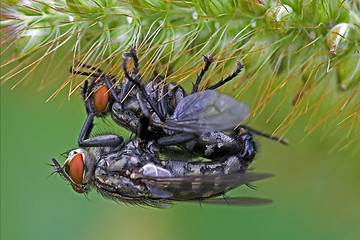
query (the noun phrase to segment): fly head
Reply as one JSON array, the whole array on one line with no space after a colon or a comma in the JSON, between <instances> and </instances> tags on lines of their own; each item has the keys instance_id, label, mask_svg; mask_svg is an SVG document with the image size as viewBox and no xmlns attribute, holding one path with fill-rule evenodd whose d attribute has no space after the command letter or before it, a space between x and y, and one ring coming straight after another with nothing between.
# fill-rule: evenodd
<instances>
[{"instance_id":1,"label":"fly head","mask_svg":"<svg viewBox=\"0 0 360 240\"><path fill-rule=\"evenodd\" d=\"M52 160L54 164L52 167L54 171L58 173L70 183L75 192L80 193L86 193L89 189L94 174L95 164L96 164L95 157L93 156L87 151L83 149L77 149L70 152L67 159L62 167L60 165L54 158Z\"/></svg>"}]
</instances>

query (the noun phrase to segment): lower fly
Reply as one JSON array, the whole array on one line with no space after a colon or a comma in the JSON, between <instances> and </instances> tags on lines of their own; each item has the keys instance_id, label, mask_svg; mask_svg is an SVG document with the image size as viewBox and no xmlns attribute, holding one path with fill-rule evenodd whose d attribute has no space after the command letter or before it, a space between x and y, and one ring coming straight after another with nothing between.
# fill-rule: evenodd
<instances>
[{"instance_id":1,"label":"lower fly","mask_svg":"<svg viewBox=\"0 0 360 240\"><path fill-rule=\"evenodd\" d=\"M270 177L272 174L258 173L247 173L244 167L249 163L237 156L230 156L223 161L195 162L182 161L172 159L160 160L156 146L153 142L142 143L136 138L115 147L97 147L87 150L82 148L74 150L69 153L68 158L62 167L53 157L53 169L67 180L77 193L86 193L94 186L102 195L128 203L165 208L170 207L173 201L202 201L206 203L229 204L235 205L242 204L262 204L271 202L272 200L244 197L218 199L214 197L223 195L227 192L242 185ZM121 137L114 135L101 135L93 139L106 141L116 138L121 139Z\"/></svg>"}]
</instances>

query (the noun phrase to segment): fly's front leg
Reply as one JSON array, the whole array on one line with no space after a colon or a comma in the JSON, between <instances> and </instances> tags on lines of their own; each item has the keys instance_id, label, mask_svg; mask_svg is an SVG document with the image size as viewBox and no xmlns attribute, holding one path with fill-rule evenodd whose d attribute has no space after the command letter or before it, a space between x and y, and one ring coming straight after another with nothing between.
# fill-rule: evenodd
<instances>
[{"instance_id":1,"label":"fly's front leg","mask_svg":"<svg viewBox=\"0 0 360 240\"><path fill-rule=\"evenodd\" d=\"M110 135L102 135L87 139L86 138L83 142L83 147L111 147L115 149L116 150L120 150L124 145L124 141L122 137L121 136L109 134Z\"/></svg>"},{"instance_id":2,"label":"fly's front leg","mask_svg":"<svg viewBox=\"0 0 360 240\"><path fill-rule=\"evenodd\" d=\"M95 114L93 113L89 113L87 118L81 130L78 140L78 145L81 147L95 147L108 146L115 147L120 145L124 142L122 137L115 135L106 135L110 137L104 138L95 137L93 138L88 138L91 131L93 127L93 121Z\"/></svg>"},{"instance_id":3,"label":"fly's front leg","mask_svg":"<svg viewBox=\"0 0 360 240\"><path fill-rule=\"evenodd\" d=\"M87 114L88 114L84 124L81 130L78 140L78 145L81 147L88 147L84 140L88 138L90 134L93 127L93 120L95 116L95 112L94 114L93 109L91 106L90 99L86 99L85 102L86 110L88 111ZM83 91L87 91L88 84L87 80L84 85L84 87ZM85 95L86 94L82 95L85 96ZM93 146L95 145L90 145Z\"/></svg>"},{"instance_id":4,"label":"fly's front leg","mask_svg":"<svg viewBox=\"0 0 360 240\"><path fill-rule=\"evenodd\" d=\"M83 139L87 139L88 138L93 127L93 121L95 114L93 113L89 113L81 130L78 140L78 145L81 147L86 147Z\"/></svg>"},{"instance_id":5,"label":"fly's front leg","mask_svg":"<svg viewBox=\"0 0 360 240\"><path fill-rule=\"evenodd\" d=\"M129 93L130 90L133 85L130 80L129 81L126 77L125 80L125 81L121 89L121 92L119 97L119 101L118 101L121 106L123 107L123 102L126 97Z\"/></svg>"},{"instance_id":6,"label":"fly's front leg","mask_svg":"<svg viewBox=\"0 0 360 240\"><path fill-rule=\"evenodd\" d=\"M133 59L134 63L133 74L135 77L138 82L140 77L139 74L139 68L138 59L136 55L136 50L131 48L129 56ZM120 97L120 103L123 101L133 85L133 83L127 78L125 78L125 82L122 88L122 89Z\"/></svg>"},{"instance_id":7,"label":"fly's front leg","mask_svg":"<svg viewBox=\"0 0 360 240\"><path fill-rule=\"evenodd\" d=\"M125 76L132 82L136 85L143 96L150 105L153 110L159 117L162 121L165 121L165 116L161 112L157 106L157 103L153 101L149 95L147 93L145 88L136 77L135 80L129 73L127 69L127 63L129 58L133 58L135 53L133 52L136 50L133 50L129 53L124 53L123 56L123 68Z\"/></svg>"},{"instance_id":8,"label":"fly's front leg","mask_svg":"<svg viewBox=\"0 0 360 240\"><path fill-rule=\"evenodd\" d=\"M94 70L94 72L78 71L76 69L75 71L73 66L70 67L70 73L74 74L79 75L89 76L97 78L99 77L104 73L101 71L93 68L93 67L85 65L85 67L90 68L88 69Z\"/></svg>"}]
</instances>

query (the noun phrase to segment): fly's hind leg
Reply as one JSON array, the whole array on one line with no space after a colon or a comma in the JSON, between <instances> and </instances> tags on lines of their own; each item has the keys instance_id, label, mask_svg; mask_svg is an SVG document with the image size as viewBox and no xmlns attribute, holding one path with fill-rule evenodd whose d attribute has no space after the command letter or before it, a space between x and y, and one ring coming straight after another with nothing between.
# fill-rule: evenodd
<instances>
[{"instance_id":1,"label":"fly's hind leg","mask_svg":"<svg viewBox=\"0 0 360 240\"><path fill-rule=\"evenodd\" d=\"M193 84L193 87L191 93L192 94L198 91L198 88L201 81L204 75L208 70L214 59L213 58L213 57L204 56L203 61L204 59L205 65L205 66L201 71L200 76L199 74L196 80L195 84Z\"/></svg>"},{"instance_id":2,"label":"fly's hind leg","mask_svg":"<svg viewBox=\"0 0 360 240\"><path fill-rule=\"evenodd\" d=\"M230 75L224 79L222 79L217 83L206 88L209 89L213 90L215 89L225 84L225 83L230 81L238 75L241 71L243 67L243 65L239 62L237 62L237 66L238 66L236 70Z\"/></svg>"}]
</instances>

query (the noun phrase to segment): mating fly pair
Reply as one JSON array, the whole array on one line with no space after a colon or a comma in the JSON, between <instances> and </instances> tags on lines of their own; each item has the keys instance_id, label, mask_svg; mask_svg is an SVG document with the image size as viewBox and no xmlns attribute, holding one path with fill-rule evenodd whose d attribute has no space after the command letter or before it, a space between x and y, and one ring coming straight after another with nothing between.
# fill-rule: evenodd
<instances>
[{"instance_id":1,"label":"mating fly pair","mask_svg":"<svg viewBox=\"0 0 360 240\"><path fill-rule=\"evenodd\" d=\"M200 81L212 62L212 58L204 57L205 65L194 85L191 94L187 96L183 88L172 84L166 85L158 77L146 85L141 84L136 51L132 49L129 53L125 53L123 67L126 78L125 85L113 86L113 78L99 71L85 72L71 71L76 74L91 76L93 80L89 87L86 80L83 89L83 95L88 115L79 137L79 145L86 147L95 147L89 151L82 149L71 152L63 168L53 159L55 172L58 172L70 182L76 192L87 192L88 188L93 185L103 194L126 202L156 206L160 203L176 200L181 201L206 199L223 194L227 191L242 184L268 177L268 174L253 174L245 173L249 163L253 160L256 150L251 134L240 128L228 135L221 131L231 131L242 120L248 115L249 110L246 105L230 97L212 90L231 80L240 72L242 65L238 63L238 68L232 75L209 87L204 91L197 91ZM93 126L92 122L95 115L101 117L110 112L115 122L135 133L139 136L125 144L120 136L112 135L105 135L87 139ZM158 146L167 146L176 144L189 152L210 159L210 162L187 162L168 159L161 161L158 154ZM131 74L127 71L127 62L131 57L134 62L134 68ZM244 199L239 197L234 203L242 203ZM137 87L129 92L134 83ZM250 199L254 203L258 200Z\"/></svg>"}]
</instances>

